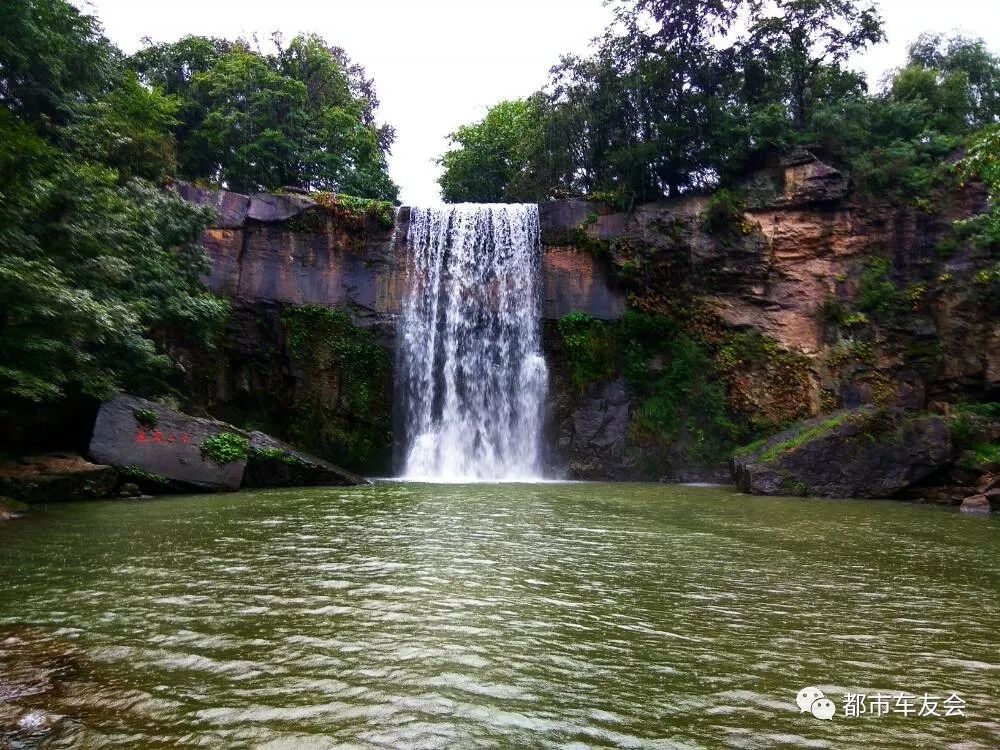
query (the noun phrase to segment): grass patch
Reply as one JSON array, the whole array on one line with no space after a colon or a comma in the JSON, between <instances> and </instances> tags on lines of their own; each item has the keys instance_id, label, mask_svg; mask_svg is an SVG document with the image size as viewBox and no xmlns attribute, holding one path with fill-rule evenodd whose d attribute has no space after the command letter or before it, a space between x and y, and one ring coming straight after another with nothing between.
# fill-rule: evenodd
<instances>
[{"instance_id":1,"label":"grass patch","mask_svg":"<svg viewBox=\"0 0 1000 750\"><path fill-rule=\"evenodd\" d=\"M170 480L163 476L155 473L149 472L135 465L130 465L117 468L120 476L135 480L142 483L166 487L170 484Z\"/></svg>"},{"instance_id":2,"label":"grass patch","mask_svg":"<svg viewBox=\"0 0 1000 750\"><path fill-rule=\"evenodd\" d=\"M157 413L149 409L137 409L132 411L137 423L143 427L149 429L153 429L158 425L159 419Z\"/></svg>"},{"instance_id":3,"label":"grass patch","mask_svg":"<svg viewBox=\"0 0 1000 750\"><path fill-rule=\"evenodd\" d=\"M852 416L850 412L845 412L831 416L820 423L802 431L789 438L770 447L762 454L761 459L766 462L772 462L783 454L793 451L805 443L825 435L841 425Z\"/></svg>"},{"instance_id":4,"label":"grass patch","mask_svg":"<svg viewBox=\"0 0 1000 750\"><path fill-rule=\"evenodd\" d=\"M391 202L382 200L363 198L355 196L325 192L313 193L310 197L326 209L339 221L348 228L359 230L364 228L366 218L370 217L374 219L380 228L389 229L393 227L395 216L395 205Z\"/></svg>"},{"instance_id":5,"label":"grass patch","mask_svg":"<svg viewBox=\"0 0 1000 750\"><path fill-rule=\"evenodd\" d=\"M278 461L293 466L306 466L305 462L293 454L278 448L253 448L250 453L253 456L268 460Z\"/></svg>"}]
</instances>

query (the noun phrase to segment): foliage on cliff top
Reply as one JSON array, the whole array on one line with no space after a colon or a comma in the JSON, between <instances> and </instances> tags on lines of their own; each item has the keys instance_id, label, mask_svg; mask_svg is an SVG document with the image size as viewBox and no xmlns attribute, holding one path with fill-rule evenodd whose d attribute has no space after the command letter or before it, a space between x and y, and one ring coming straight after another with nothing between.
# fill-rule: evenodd
<instances>
[{"instance_id":1,"label":"foliage on cliff top","mask_svg":"<svg viewBox=\"0 0 1000 750\"><path fill-rule=\"evenodd\" d=\"M462 126L448 136L451 148L437 162L444 168L438 180L444 200L450 202L495 202L512 199L518 191L518 184L528 163L525 144L531 141L538 119L535 100L505 100L490 108L482 120Z\"/></svg>"},{"instance_id":2,"label":"foliage on cliff top","mask_svg":"<svg viewBox=\"0 0 1000 750\"><path fill-rule=\"evenodd\" d=\"M315 192L310 197L330 212L341 225L353 231L363 230L367 216L373 218L380 227L384 229L393 228L395 213L395 205L392 201L363 198L349 195L324 192Z\"/></svg>"},{"instance_id":3,"label":"foliage on cliff top","mask_svg":"<svg viewBox=\"0 0 1000 750\"><path fill-rule=\"evenodd\" d=\"M746 174L768 164L773 156L800 146L813 147L849 175L861 191L933 210L935 193L952 181L947 157L973 133L1000 120L1000 61L981 40L924 33L910 48L903 66L877 91L849 66L850 56L884 39L882 21L874 7L861 0L778 0L769 4L736 0L616 0L615 17L589 56L566 56L552 69L547 86L526 99L500 102L481 121L459 129L442 161L444 172L440 180L446 200L537 200L602 193L624 205L740 184Z\"/></svg>"},{"instance_id":4,"label":"foliage on cliff top","mask_svg":"<svg viewBox=\"0 0 1000 750\"><path fill-rule=\"evenodd\" d=\"M355 326L346 311L317 305L287 308L283 317L288 334L289 352L305 373L296 384L295 410L290 437L294 442L355 470L377 469L384 464L391 438L391 390L389 360L386 350L379 345L371 331Z\"/></svg>"},{"instance_id":5,"label":"foliage on cliff top","mask_svg":"<svg viewBox=\"0 0 1000 750\"><path fill-rule=\"evenodd\" d=\"M246 41L187 36L174 43L150 44L128 60L144 83L160 89L180 102L177 124L171 129L177 148L178 175L187 179L208 179L243 193L277 189L287 185L395 200L399 191L388 175L386 157L395 134L391 127L376 125L377 94L363 67L351 61L344 51L314 34L297 35L286 44L278 33L272 35L275 51L268 55Z\"/></svg>"},{"instance_id":6,"label":"foliage on cliff top","mask_svg":"<svg viewBox=\"0 0 1000 750\"><path fill-rule=\"evenodd\" d=\"M961 179L979 178L986 185L988 193L989 209L987 214L960 222L961 228L972 237L975 243L992 251L1000 250L1000 123L984 130L973 139L964 158L956 166Z\"/></svg>"}]
</instances>

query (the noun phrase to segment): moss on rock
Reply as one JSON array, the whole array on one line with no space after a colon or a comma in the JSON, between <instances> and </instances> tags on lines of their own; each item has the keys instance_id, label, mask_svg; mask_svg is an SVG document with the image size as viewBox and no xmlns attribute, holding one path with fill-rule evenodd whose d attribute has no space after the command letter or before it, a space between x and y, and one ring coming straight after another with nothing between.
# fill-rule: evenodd
<instances>
[{"instance_id":1,"label":"moss on rock","mask_svg":"<svg viewBox=\"0 0 1000 750\"><path fill-rule=\"evenodd\" d=\"M389 356L371 331L355 326L344 310L319 306L301 306L287 309L282 318L287 332L289 353L297 369L293 409L287 432L292 442L354 470L367 471L384 469L387 465L391 446L391 376Z\"/></svg>"}]
</instances>

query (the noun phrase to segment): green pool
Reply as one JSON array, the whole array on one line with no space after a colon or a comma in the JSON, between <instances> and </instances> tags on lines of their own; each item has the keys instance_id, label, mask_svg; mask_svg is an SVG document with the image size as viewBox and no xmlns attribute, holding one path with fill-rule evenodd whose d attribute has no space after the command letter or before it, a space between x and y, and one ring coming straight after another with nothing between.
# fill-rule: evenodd
<instances>
[{"instance_id":1,"label":"green pool","mask_svg":"<svg viewBox=\"0 0 1000 750\"><path fill-rule=\"evenodd\" d=\"M950 747L966 749L1000 747L1000 520L890 502L749 498L721 488L621 484L439 485L388 483L366 488L302 489L55 506L0 527L0 747L241 748L577 748ZM796 693L815 686L838 707L833 720L820 720L796 707ZM938 716L908 714L895 704L910 695L917 703L939 697ZM870 696L862 716L844 716L848 694ZM890 710L877 717L872 695L891 697ZM961 714L945 715L944 700L954 695Z\"/></svg>"}]
</instances>

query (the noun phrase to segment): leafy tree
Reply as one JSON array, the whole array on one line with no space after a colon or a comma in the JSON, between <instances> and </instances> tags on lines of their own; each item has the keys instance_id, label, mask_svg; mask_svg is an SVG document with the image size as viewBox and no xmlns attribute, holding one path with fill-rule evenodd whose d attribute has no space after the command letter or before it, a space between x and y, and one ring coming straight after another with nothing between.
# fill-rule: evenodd
<instances>
[{"instance_id":1,"label":"leafy tree","mask_svg":"<svg viewBox=\"0 0 1000 750\"><path fill-rule=\"evenodd\" d=\"M65 0L8 0L4 4L3 25L0 35L0 102L8 110L31 122L61 124L67 120L82 97L91 97L101 92L111 75L115 52L102 34L98 23L94 18L81 13Z\"/></svg>"},{"instance_id":2,"label":"leafy tree","mask_svg":"<svg viewBox=\"0 0 1000 750\"><path fill-rule=\"evenodd\" d=\"M439 179L443 198L449 202L495 202L512 198L511 189L517 177L527 166L526 144L538 115L530 101L521 99L501 102L490 108L483 120L461 127L448 137L453 147L438 160L445 169Z\"/></svg>"},{"instance_id":3,"label":"leafy tree","mask_svg":"<svg viewBox=\"0 0 1000 750\"><path fill-rule=\"evenodd\" d=\"M155 45L148 38L143 41L148 45L131 57L127 63L135 70L142 83L159 89L179 102L176 124L172 127L179 176L207 179L216 168L216 156L205 143L202 134L197 132L206 115L206 103L192 96L192 86L194 78L211 70L221 57L233 48L233 44L222 39L193 36L186 36L174 43Z\"/></svg>"},{"instance_id":4,"label":"leafy tree","mask_svg":"<svg viewBox=\"0 0 1000 750\"><path fill-rule=\"evenodd\" d=\"M628 200L644 200L715 184L722 169L720 163L731 159L733 132L738 115L732 104L732 57L717 47L718 38L730 28L744 0L635 0L618 3L615 22L602 38L594 55L586 58L566 57L553 70L548 90L523 102L516 118L508 105L472 128L456 131L452 149L441 162L446 168L441 180L447 198L457 195L450 187L481 179L484 184L471 193L514 198L609 192Z\"/></svg>"},{"instance_id":5,"label":"leafy tree","mask_svg":"<svg viewBox=\"0 0 1000 750\"><path fill-rule=\"evenodd\" d=\"M965 156L957 165L960 176L964 179L979 179L986 185L988 193L989 209L986 214L969 219L964 222L974 241L979 245L995 250L1000 249L1000 125L992 125L979 132L972 140ZM992 273L992 281L1000 292L1000 262Z\"/></svg>"},{"instance_id":6,"label":"leafy tree","mask_svg":"<svg viewBox=\"0 0 1000 750\"><path fill-rule=\"evenodd\" d=\"M206 270L206 258L196 242L209 217L203 211L138 180L121 187L118 173L103 166L77 161L4 113L0 125L0 178L5 186L0 208L0 293L6 301L0 313L0 391L23 400L42 401L64 396L72 383L93 397L106 397L117 388L132 387L142 391L162 390L170 371L169 360L157 351L151 336L156 329L173 328L204 340L225 311L225 304L205 291L198 276Z\"/></svg>"},{"instance_id":7,"label":"leafy tree","mask_svg":"<svg viewBox=\"0 0 1000 750\"><path fill-rule=\"evenodd\" d=\"M170 98L142 86L120 66L121 56L100 34L98 23L66 3L52 0L13 3L0 34L0 84L4 106L0 108L0 297L0 407L6 413L78 393L101 398L124 386L146 393L164 390L171 375L171 362L155 345L157 334L170 329L204 342L225 313L225 303L206 292L199 278L206 269L206 257L196 242L209 217L206 211L186 203L134 175L161 176L170 163L170 132L175 104ZM93 64L83 72L77 69L82 60Z\"/></svg>"},{"instance_id":8,"label":"leafy tree","mask_svg":"<svg viewBox=\"0 0 1000 750\"><path fill-rule=\"evenodd\" d=\"M179 122L176 118L179 102L176 97L164 95L159 89L151 89L140 84L134 72L127 70L96 100L78 105L75 117L62 130L62 140L72 149L86 158L99 161L117 170L123 182L135 176L157 181L175 173L176 165L176 152L171 130Z\"/></svg>"},{"instance_id":9,"label":"leafy tree","mask_svg":"<svg viewBox=\"0 0 1000 750\"><path fill-rule=\"evenodd\" d=\"M925 98L930 101L936 93L930 85L932 78L938 89L952 97L948 104L948 109L955 110L961 107L965 126L971 129L980 128L1000 121L1000 58L990 53L983 40L957 36L946 38L942 35L924 33L909 49L908 66L896 79L911 71L910 75L916 77L916 71L924 72L923 85Z\"/></svg>"},{"instance_id":10,"label":"leafy tree","mask_svg":"<svg viewBox=\"0 0 1000 750\"><path fill-rule=\"evenodd\" d=\"M856 0L777 0L773 5L775 12L758 15L751 24L743 56L754 56L767 62L762 78L770 80L771 97L776 97L781 90L787 91L786 101L795 127L804 131L815 103L831 96L842 96L850 91L864 88L863 80L842 67L851 54L884 40L883 22L874 6L861 8Z\"/></svg>"},{"instance_id":11,"label":"leafy tree","mask_svg":"<svg viewBox=\"0 0 1000 750\"><path fill-rule=\"evenodd\" d=\"M201 37L186 37L173 44L149 45L130 60L145 83L158 86L180 100L178 123L174 131L177 142L179 176L212 181L238 191L252 192L292 185L310 189L343 192L374 198L395 200L399 191L388 176L386 155L393 138L392 128L376 126L374 112L378 102L372 80L339 48L330 46L317 35L299 35L286 44L275 34L276 53L266 55L243 41L231 42Z\"/></svg>"}]
</instances>

